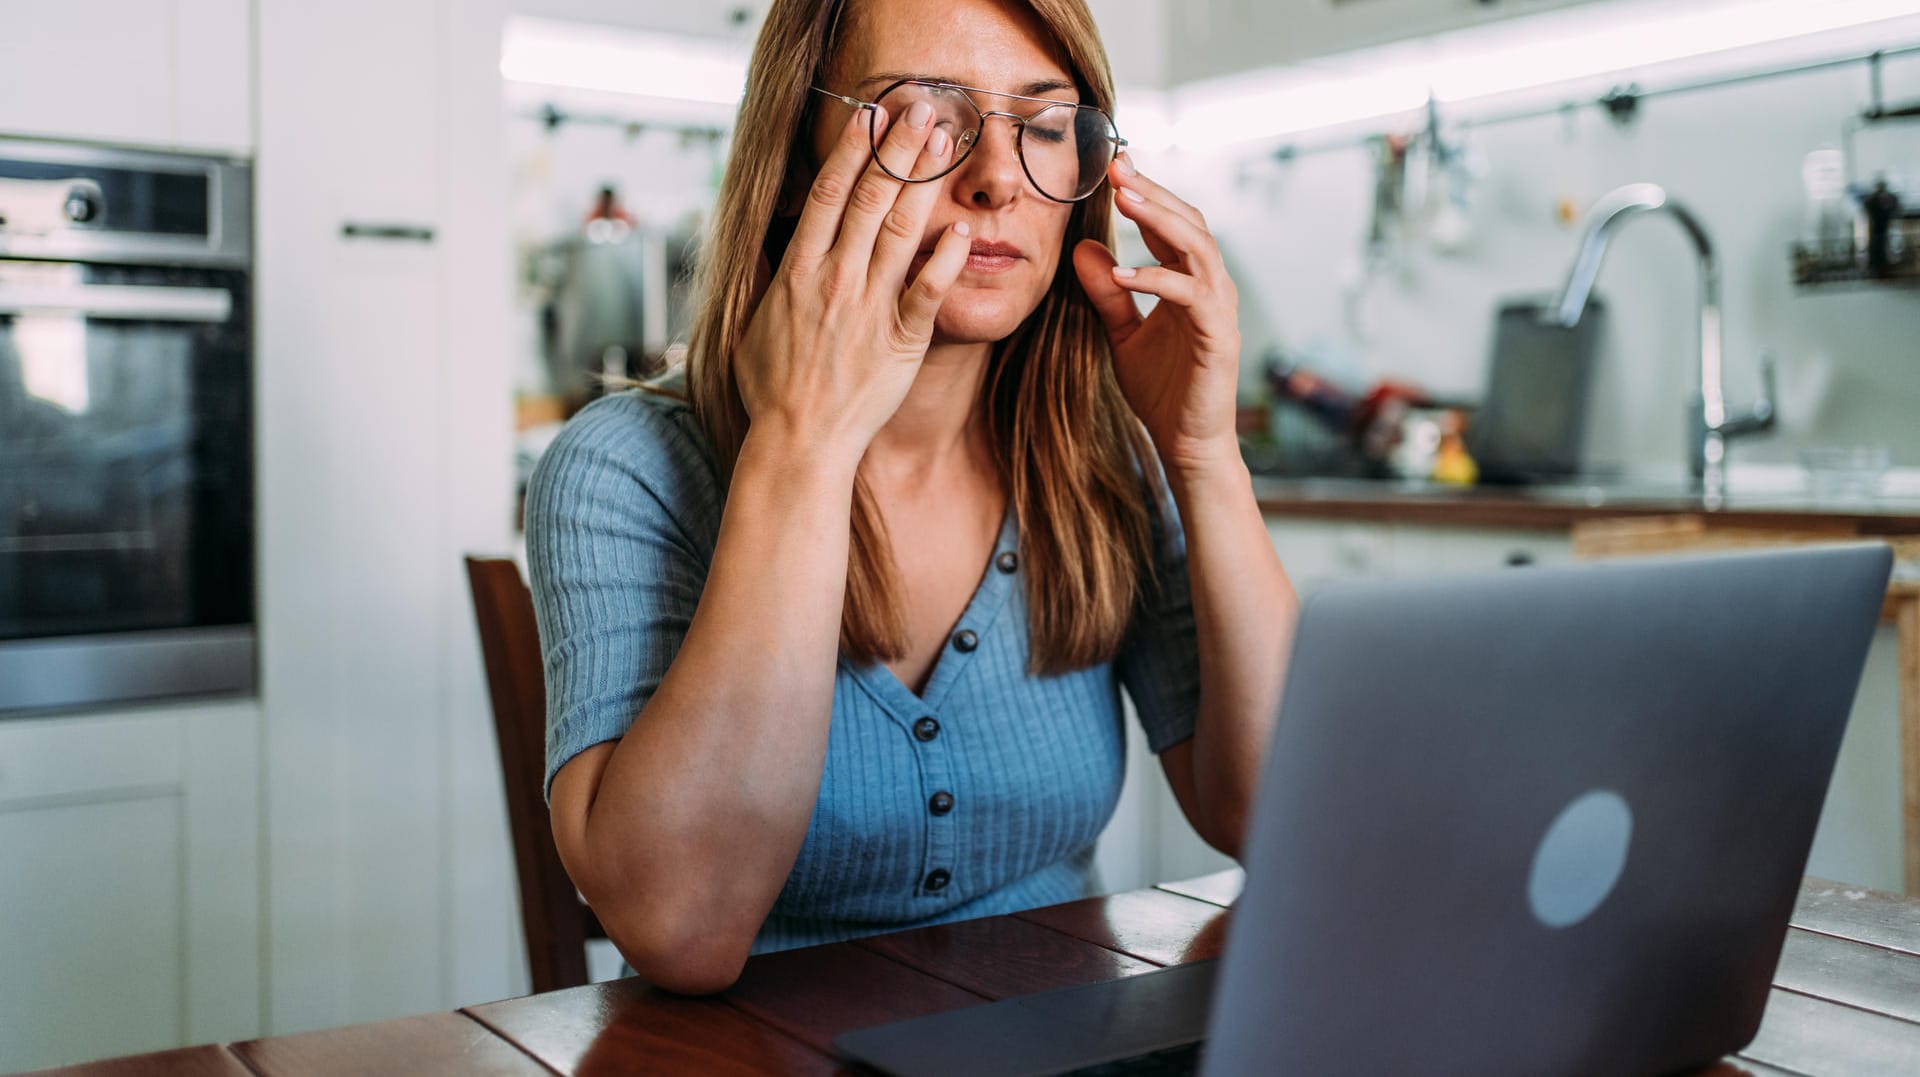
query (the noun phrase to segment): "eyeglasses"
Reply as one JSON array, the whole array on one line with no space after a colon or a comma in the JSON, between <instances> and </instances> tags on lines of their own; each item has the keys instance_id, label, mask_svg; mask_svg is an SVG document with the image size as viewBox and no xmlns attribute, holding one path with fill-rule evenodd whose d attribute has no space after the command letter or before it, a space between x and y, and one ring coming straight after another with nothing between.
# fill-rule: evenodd
<instances>
[{"instance_id":1,"label":"eyeglasses","mask_svg":"<svg viewBox=\"0 0 1920 1077\"><path fill-rule=\"evenodd\" d=\"M1016 127L1016 153L1036 191L1050 200L1069 204L1089 197L1104 180L1108 168L1127 141L1119 137L1111 117L1098 107L909 78L889 85L871 103L815 86L811 89L869 113L869 127L876 160L887 174L905 182L927 182L945 177L964 161L978 141L987 117L1007 117ZM919 101L930 105L934 124L951 138L955 153L947 167L933 174L901 175L886 165L879 153L880 133L872 120L883 106L890 117L900 118ZM970 95L976 93L1038 103L1044 106L1030 114L981 110Z\"/></svg>"}]
</instances>

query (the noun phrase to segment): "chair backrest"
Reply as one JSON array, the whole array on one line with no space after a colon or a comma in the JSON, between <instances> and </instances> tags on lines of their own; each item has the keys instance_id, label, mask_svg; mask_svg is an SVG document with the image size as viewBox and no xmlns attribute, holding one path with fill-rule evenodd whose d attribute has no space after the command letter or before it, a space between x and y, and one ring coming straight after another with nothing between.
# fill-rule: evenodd
<instances>
[{"instance_id":1,"label":"chair backrest","mask_svg":"<svg viewBox=\"0 0 1920 1077\"><path fill-rule=\"evenodd\" d=\"M545 743L545 692L541 650L530 591L512 559L468 556L466 562L492 702L520 890L521 914L533 991L542 992L589 983L585 951L586 939L606 936L567 875L555 845L544 795Z\"/></svg>"}]
</instances>

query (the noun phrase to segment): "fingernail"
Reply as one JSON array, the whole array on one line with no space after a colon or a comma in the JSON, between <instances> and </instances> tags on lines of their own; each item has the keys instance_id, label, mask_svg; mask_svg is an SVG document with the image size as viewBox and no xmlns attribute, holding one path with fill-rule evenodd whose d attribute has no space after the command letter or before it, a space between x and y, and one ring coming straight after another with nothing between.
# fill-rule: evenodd
<instances>
[{"instance_id":1,"label":"fingernail","mask_svg":"<svg viewBox=\"0 0 1920 1077\"><path fill-rule=\"evenodd\" d=\"M1143 195L1131 188L1121 188L1121 195L1132 202L1143 203L1147 200Z\"/></svg>"},{"instance_id":2,"label":"fingernail","mask_svg":"<svg viewBox=\"0 0 1920 1077\"><path fill-rule=\"evenodd\" d=\"M1123 174L1130 176L1137 174L1137 171L1131 159L1130 154L1122 153L1118 159Z\"/></svg>"},{"instance_id":3,"label":"fingernail","mask_svg":"<svg viewBox=\"0 0 1920 1077\"><path fill-rule=\"evenodd\" d=\"M1118 278L1130 278L1136 275L1136 269L1132 267L1116 265L1112 271L1113 275Z\"/></svg>"},{"instance_id":4,"label":"fingernail","mask_svg":"<svg viewBox=\"0 0 1920 1077\"><path fill-rule=\"evenodd\" d=\"M946 132L942 129L935 129L929 140L929 148L932 154L937 157L944 157L948 152L950 140Z\"/></svg>"},{"instance_id":5,"label":"fingernail","mask_svg":"<svg viewBox=\"0 0 1920 1077\"><path fill-rule=\"evenodd\" d=\"M930 105L925 101L917 101L911 106L907 115L907 119L911 127L918 128L925 127L931 116L932 110Z\"/></svg>"},{"instance_id":6,"label":"fingernail","mask_svg":"<svg viewBox=\"0 0 1920 1077\"><path fill-rule=\"evenodd\" d=\"M953 230L958 234L962 236L969 236L971 232L970 225L965 221L958 221L953 226Z\"/></svg>"}]
</instances>

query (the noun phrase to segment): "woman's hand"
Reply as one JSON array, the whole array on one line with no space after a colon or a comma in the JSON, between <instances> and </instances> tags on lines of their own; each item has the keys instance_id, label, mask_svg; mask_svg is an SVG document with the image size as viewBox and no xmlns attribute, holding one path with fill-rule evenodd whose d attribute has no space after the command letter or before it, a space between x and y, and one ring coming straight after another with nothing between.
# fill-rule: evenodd
<instances>
[{"instance_id":1,"label":"woman's hand","mask_svg":"<svg viewBox=\"0 0 1920 1077\"><path fill-rule=\"evenodd\" d=\"M758 304L734 358L737 382L754 431L797 437L851 454L854 463L903 401L923 361L937 311L967 261L970 243L964 222L945 231L910 287L905 279L941 190L940 183L907 184L891 177L872 160L865 111L857 111L847 122L815 181L782 262ZM896 173L937 172L954 149L948 134L932 127L930 113L921 105L887 128L879 152ZM873 122L888 124L884 111Z\"/></svg>"},{"instance_id":2,"label":"woman's hand","mask_svg":"<svg viewBox=\"0 0 1920 1077\"><path fill-rule=\"evenodd\" d=\"M1137 223L1150 252L1161 264L1137 268L1119 267L1112 253L1098 241L1082 240L1072 255L1076 273L1109 332L1115 369L1122 393L1147 428L1169 472L1200 470L1239 457L1234 424L1240 347L1236 290L1223 265L1218 246L1199 211L1135 171L1124 154L1110 166L1109 180L1116 190L1115 204L1122 214ZM1143 319L1132 292L1156 295L1160 302Z\"/></svg>"}]
</instances>

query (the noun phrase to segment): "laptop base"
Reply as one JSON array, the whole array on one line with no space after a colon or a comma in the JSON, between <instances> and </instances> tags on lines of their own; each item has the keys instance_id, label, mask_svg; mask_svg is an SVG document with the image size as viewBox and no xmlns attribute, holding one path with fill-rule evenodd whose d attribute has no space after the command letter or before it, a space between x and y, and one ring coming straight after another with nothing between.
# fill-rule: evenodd
<instances>
[{"instance_id":1,"label":"laptop base","mask_svg":"<svg viewBox=\"0 0 1920 1077\"><path fill-rule=\"evenodd\" d=\"M838 1035L833 1044L843 1055L897 1077L956 1077L987 1074L1032 1077L1061 1074L1198 1043L1205 1035L1219 961L1206 960L1109 981L1053 990Z\"/></svg>"}]
</instances>

